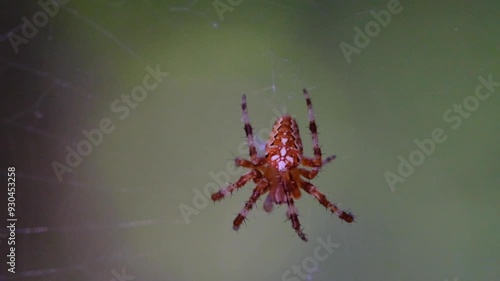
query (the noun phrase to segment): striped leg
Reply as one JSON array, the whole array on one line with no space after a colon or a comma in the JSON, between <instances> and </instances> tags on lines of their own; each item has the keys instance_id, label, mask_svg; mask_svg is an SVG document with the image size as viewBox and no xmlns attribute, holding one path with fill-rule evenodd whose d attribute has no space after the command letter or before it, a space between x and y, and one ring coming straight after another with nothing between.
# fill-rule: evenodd
<instances>
[{"instance_id":1,"label":"striped leg","mask_svg":"<svg viewBox=\"0 0 500 281\"><path fill-rule=\"evenodd\" d=\"M268 182L265 178L261 178L257 184L257 185L253 191L252 195L238 215L233 222L233 230L237 231L238 230L240 226L246 218L247 214L252 210L256 202L260 197L263 194L267 191L268 186Z\"/></svg>"},{"instance_id":2,"label":"striped leg","mask_svg":"<svg viewBox=\"0 0 500 281\"><path fill-rule=\"evenodd\" d=\"M304 87L303 92L303 94L306 100L307 105L308 109L309 123L309 127L311 134L313 143L314 157L311 162L310 164L314 165L314 167L320 167L322 164L322 153L319 144L317 129L317 124L316 126L315 118L311 101L308 92ZM308 162L310 161L305 161Z\"/></svg>"},{"instance_id":3,"label":"striped leg","mask_svg":"<svg viewBox=\"0 0 500 281\"><path fill-rule=\"evenodd\" d=\"M246 95L242 95L242 105L241 103L242 110L242 114L244 125L244 127L247 139L247 143L249 148L249 153L251 160L251 162L255 164L257 161L257 151L254 143L253 130L249 120L248 114L247 107Z\"/></svg>"},{"instance_id":4,"label":"striped leg","mask_svg":"<svg viewBox=\"0 0 500 281\"><path fill-rule=\"evenodd\" d=\"M301 176L305 177L305 178L310 180L316 177L319 171L318 169L308 170L301 168L298 169Z\"/></svg>"},{"instance_id":5,"label":"striped leg","mask_svg":"<svg viewBox=\"0 0 500 281\"><path fill-rule=\"evenodd\" d=\"M313 171L317 174L321 168L327 164L332 161L336 158L336 155L332 155L323 159L321 164L320 166L316 166L315 160L311 158L305 157L302 160L302 165L309 167L313 167L314 169L310 172L313 173ZM313 179L306 176L305 175L306 178L311 179Z\"/></svg>"},{"instance_id":6,"label":"striped leg","mask_svg":"<svg viewBox=\"0 0 500 281\"><path fill-rule=\"evenodd\" d=\"M322 166L323 166L334 160L336 157L336 155L332 155L330 156L326 157L328 158L323 159Z\"/></svg>"},{"instance_id":7,"label":"striped leg","mask_svg":"<svg viewBox=\"0 0 500 281\"><path fill-rule=\"evenodd\" d=\"M319 202L321 204L335 214L341 219L349 223L353 222L354 221L354 217L351 213L340 210L336 205L328 201L325 195L320 192L314 185L308 182L302 182L301 184L303 189L308 193L315 197Z\"/></svg>"},{"instance_id":8,"label":"striped leg","mask_svg":"<svg viewBox=\"0 0 500 281\"><path fill-rule=\"evenodd\" d=\"M266 158L264 157L258 157L256 161L257 162L251 163L253 162L242 158L240 158L239 157L235 159L235 163L236 167L243 167L251 169L255 169L257 167L262 165L266 163Z\"/></svg>"},{"instance_id":9,"label":"striped leg","mask_svg":"<svg viewBox=\"0 0 500 281\"><path fill-rule=\"evenodd\" d=\"M290 175L286 175L284 179L283 186L285 200L288 206L287 215L288 219L291 219L292 227L300 238L307 243L308 240L306 236L302 231L298 217L298 213L296 208L294 204L292 193L296 191L293 189L297 186L295 181L291 181ZM300 190L297 188L298 196L300 196ZM296 186L291 186L287 183L292 183Z\"/></svg>"},{"instance_id":10,"label":"striped leg","mask_svg":"<svg viewBox=\"0 0 500 281\"><path fill-rule=\"evenodd\" d=\"M212 194L211 197L213 201L218 201L224 198L227 194L231 194L233 191L242 187L249 181L252 179L258 179L263 176L262 175L258 170L253 170L241 176L238 181L232 184L231 184L227 187L222 189L217 192Z\"/></svg>"},{"instance_id":11,"label":"striped leg","mask_svg":"<svg viewBox=\"0 0 500 281\"><path fill-rule=\"evenodd\" d=\"M285 191L285 194L286 202L288 206L287 215L288 219L290 219L292 223L292 227L296 232L299 237L304 241L307 242L308 240L306 236L302 231L298 217L298 213L296 208L294 205L294 201L289 191Z\"/></svg>"}]
</instances>

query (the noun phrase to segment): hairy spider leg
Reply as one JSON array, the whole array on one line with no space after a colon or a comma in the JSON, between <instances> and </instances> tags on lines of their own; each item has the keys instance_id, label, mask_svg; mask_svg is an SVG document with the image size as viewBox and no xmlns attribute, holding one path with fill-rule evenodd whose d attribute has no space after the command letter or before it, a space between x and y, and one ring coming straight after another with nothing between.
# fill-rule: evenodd
<instances>
[{"instance_id":1,"label":"hairy spider leg","mask_svg":"<svg viewBox=\"0 0 500 281\"><path fill-rule=\"evenodd\" d=\"M258 182L256 187L254 189L252 194L250 198L245 204L243 208L234 220L233 223L233 230L237 231L238 230L240 226L246 218L247 214L252 210L260 196L266 192L268 187L268 182L265 178L261 178Z\"/></svg>"},{"instance_id":2,"label":"hairy spider leg","mask_svg":"<svg viewBox=\"0 0 500 281\"><path fill-rule=\"evenodd\" d=\"M250 161L242 159L236 159L236 164L242 163L241 166L248 168L254 168L257 166L263 165L266 161L266 157L259 157L257 153L257 149L255 148L255 144L252 125L250 123L250 117L248 117L247 100L247 96L243 95L241 98L241 109L242 113L245 132L246 138L247 136L248 153L250 156Z\"/></svg>"},{"instance_id":3,"label":"hairy spider leg","mask_svg":"<svg viewBox=\"0 0 500 281\"><path fill-rule=\"evenodd\" d=\"M304 166L315 167L321 167L323 163L322 160L322 154L321 149L319 145L319 142L316 122L311 100L307 90L304 87L303 94L306 100L307 108L308 106L309 129L310 130L313 144L314 158L304 157L302 162Z\"/></svg>"},{"instance_id":4,"label":"hairy spider leg","mask_svg":"<svg viewBox=\"0 0 500 281\"><path fill-rule=\"evenodd\" d=\"M304 232L302 231L298 217L298 212L294 204L294 199L293 201L292 194L293 186L289 186L288 182L296 186L296 181L293 181L289 173L285 173L287 174L283 175L284 179L282 183L285 195L285 199L288 206L287 215L288 219L290 219L293 228L297 234L303 241L307 242L308 240Z\"/></svg>"},{"instance_id":5,"label":"hairy spider leg","mask_svg":"<svg viewBox=\"0 0 500 281\"><path fill-rule=\"evenodd\" d=\"M242 111L242 116L244 124L244 129L246 134L248 147L249 147L249 154L251 161L254 165L257 161L257 151L254 143L253 130L251 125L250 122L248 114L247 105L246 95L244 94L242 97L242 101L241 105Z\"/></svg>"},{"instance_id":6,"label":"hairy spider leg","mask_svg":"<svg viewBox=\"0 0 500 281\"><path fill-rule=\"evenodd\" d=\"M258 170L252 170L247 173L241 176L236 182L231 184L225 188L220 189L218 192L214 193L210 196L213 201L218 201L222 199L228 194L232 194L234 190L236 190L242 187L249 181L253 179L259 179L263 176L262 175Z\"/></svg>"},{"instance_id":7,"label":"hairy spider leg","mask_svg":"<svg viewBox=\"0 0 500 281\"><path fill-rule=\"evenodd\" d=\"M322 165L318 167L314 167L314 169L310 170L305 169L303 168L299 168L298 170L301 176L302 176L310 180L316 177L319 172L320 168L321 168L328 163L335 159L336 158L335 154L324 159L323 160Z\"/></svg>"},{"instance_id":8,"label":"hairy spider leg","mask_svg":"<svg viewBox=\"0 0 500 281\"><path fill-rule=\"evenodd\" d=\"M338 216L341 219L349 223L353 222L354 221L354 217L350 212L346 212L338 208L338 206L328 201L325 195L318 190L318 188L309 182L301 181L300 185L301 185L304 190L309 194L316 198L319 202L322 205Z\"/></svg>"}]
</instances>

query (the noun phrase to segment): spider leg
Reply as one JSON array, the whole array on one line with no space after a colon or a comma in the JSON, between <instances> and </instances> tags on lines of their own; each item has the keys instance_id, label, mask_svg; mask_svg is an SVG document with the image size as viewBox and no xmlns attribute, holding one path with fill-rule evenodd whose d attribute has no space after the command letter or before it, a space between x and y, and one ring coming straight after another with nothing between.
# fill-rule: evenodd
<instances>
[{"instance_id":1,"label":"spider leg","mask_svg":"<svg viewBox=\"0 0 500 281\"><path fill-rule=\"evenodd\" d=\"M320 192L317 187L310 183L311 182L306 182L302 181L301 184L302 188L308 193L316 198L319 202L322 205L338 216L341 219L349 223L353 222L354 221L354 217L350 212L346 212L342 210L341 210L334 204L328 201L325 195Z\"/></svg>"},{"instance_id":2,"label":"spider leg","mask_svg":"<svg viewBox=\"0 0 500 281\"><path fill-rule=\"evenodd\" d=\"M292 223L292 227L296 232L299 237L304 241L307 242L308 240L306 236L302 231L298 217L297 209L294 205L294 201L291 195L289 193L287 194L286 195L286 201L288 206L287 215L289 219L290 219Z\"/></svg>"},{"instance_id":3,"label":"spider leg","mask_svg":"<svg viewBox=\"0 0 500 281\"><path fill-rule=\"evenodd\" d=\"M299 170L300 175L310 180L316 177L322 167L336 158L336 157L337 156L334 155L324 158L322 164L319 166L315 166L314 160L312 159L303 158L302 163L305 166L309 167L313 167L314 168L310 171L302 168L300 169Z\"/></svg>"},{"instance_id":4,"label":"spider leg","mask_svg":"<svg viewBox=\"0 0 500 281\"><path fill-rule=\"evenodd\" d=\"M321 166L323 166L334 160L336 157L336 155L333 155L329 156L324 159L323 160L323 161Z\"/></svg>"},{"instance_id":5,"label":"spider leg","mask_svg":"<svg viewBox=\"0 0 500 281\"><path fill-rule=\"evenodd\" d=\"M235 159L235 165L238 167L243 167L251 169L255 169L256 167L264 164L266 160L266 158L264 157L258 157L255 164L248 160L241 158L239 158L239 157Z\"/></svg>"},{"instance_id":6,"label":"spider leg","mask_svg":"<svg viewBox=\"0 0 500 281\"><path fill-rule=\"evenodd\" d=\"M252 163L257 163L257 151L254 143L253 130L249 120L248 114L247 107L246 95L244 94L242 97L242 105L241 103L242 111L242 116L244 124L244 127L247 139L247 143L249 148L249 153L251 160Z\"/></svg>"},{"instance_id":7,"label":"spider leg","mask_svg":"<svg viewBox=\"0 0 500 281\"><path fill-rule=\"evenodd\" d=\"M308 240L305 233L303 233L300 224L298 217L298 212L294 204L294 200L293 200L290 188L291 188L287 183L287 182L289 183L293 181L284 182L284 187L285 199L288 206L287 215L288 219L290 219L292 223L292 227L296 232L299 237L304 241L307 242Z\"/></svg>"},{"instance_id":8,"label":"spider leg","mask_svg":"<svg viewBox=\"0 0 500 281\"><path fill-rule=\"evenodd\" d=\"M220 189L218 192L214 193L210 196L213 201L218 201L225 197L229 192L230 195L233 191L242 187L249 181L252 179L258 178L262 177L262 174L257 170L252 170L245 174L240 177L237 182L230 184L228 187Z\"/></svg>"},{"instance_id":9,"label":"spider leg","mask_svg":"<svg viewBox=\"0 0 500 281\"><path fill-rule=\"evenodd\" d=\"M316 163L314 158L309 158L311 157L304 156L301 162L302 164L303 165L309 167L317 168L317 170L318 170L327 164L332 161L336 158L336 155L332 155L323 159L321 165L317 166L317 163Z\"/></svg>"},{"instance_id":10,"label":"spider leg","mask_svg":"<svg viewBox=\"0 0 500 281\"><path fill-rule=\"evenodd\" d=\"M310 171L302 168L299 168L298 170L300 175L310 180L316 177L319 172L319 170L318 168L311 170Z\"/></svg>"},{"instance_id":11,"label":"spider leg","mask_svg":"<svg viewBox=\"0 0 500 281\"><path fill-rule=\"evenodd\" d=\"M254 189L252 194L249 200L246 202L244 207L237 216L233 222L233 230L237 231L238 230L240 226L246 218L247 214L252 210L256 202L260 197L263 194L267 191L268 186L268 182L265 178L261 178Z\"/></svg>"},{"instance_id":12,"label":"spider leg","mask_svg":"<svg viewBox=\"0 0 500 281\"><path fill-rule=\"evenodd\" d=\"M322 164L322 153L319 144L317 129L317 124L316 126L315 118L311 101L308 92L304 87L303 91L303 94L306 100L307 105L308 109L309 124L309 128L311 133L313 144L314 155L314 159L310 159L314 167L320 167Z\"/></svg>"}]
</instances>

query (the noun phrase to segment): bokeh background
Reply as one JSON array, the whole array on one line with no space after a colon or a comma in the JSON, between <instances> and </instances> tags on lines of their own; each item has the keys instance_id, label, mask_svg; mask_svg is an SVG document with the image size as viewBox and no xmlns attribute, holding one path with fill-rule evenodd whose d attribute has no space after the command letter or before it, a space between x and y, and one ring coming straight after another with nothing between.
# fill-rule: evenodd
<instances>
[{"instance_id":1,"label":"bokeh background","mask_svg":"<svg viewBox=\"0 0 500 281\"><path fill-rule=\"evenodd\" d=\"M392 15L389 23L348 61L339 46L343 42L354 46L355 27L362 29L374 19L372 13L387 9L388 1L248 1L173 1L145 0L67 1L25 42L13 47L12 34L23 35L23 16L30 20L42 9L37 1L2 1L0 56L1 121L3 145L2 167L16 166L17 261L15 274L6 272L6 228L1 228L1 280L94 280L98 281L195 280L367 280L488 281L499 280L500 110L500 86L453 130L442 114L474 93L481 75L500 82L500 4L496 1L400 1L401 13ZM324 154L336 154L338 159L323 169L314 182L330 199L357 214L357 223L345 224L329 213L307 194L297 202L301 222L311 241L304 243L294 233L282 206L269 215L262 210L262 199L238 233L231 230L232 221L251 194L252 183L221 203L211 204L202 193L211 191L217 183L236 180L241 171L234 171L231 160L240 154L245 141L240 109L241 95L246 92L251 122L263 136L278 115L289 111L300 123L306 154L313 155L307 124L307 109L300 90L308 87L314 105ZM408 177L391 189L384 175L388 172L397 173L400 155L406 159L417 147L414 141L430 138L434 128L442 128L448 138ZM86 139L81 130L94 130L107 117L115 128L59 180L52 163L66 164L67 147L75 148ZM134 87L142 85L148 66L169 74L125 115L112 110L112 104L124 106L121 95L129 95ZM316 239L330 240L338 247L308 273L302 266L320 244ZM1 189L2 219L5 223L7 193ZM292 272L294 265L306 273L301 276Z\"/></svg>"}]
</instances>

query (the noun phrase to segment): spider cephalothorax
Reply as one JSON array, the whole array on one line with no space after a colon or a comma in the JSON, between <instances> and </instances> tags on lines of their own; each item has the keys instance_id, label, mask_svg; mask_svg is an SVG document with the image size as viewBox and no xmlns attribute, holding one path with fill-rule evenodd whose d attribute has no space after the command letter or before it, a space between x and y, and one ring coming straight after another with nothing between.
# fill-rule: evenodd
<instances>
[{"instance_id":1,"label":"spider cephalothorax","mask_svg":"<svg viewBox=\"0 0 500 281\"><path fill-rule=\"evenodd\" d=\"M315 178L321 167L336 158L334 154L322 160L322 154L319 144L316 124L310 98L306 89L302 91L308 105L309 127L312 135L314 158L304 156L302 143L297 123L290 115L281 116L275 123L266 145L266 155L258 157L253 138L253 134L248 115L245 94L242 98L243 119L249 148L250 160L237 158L236 165L251 169L236 182L212 194L212 200L216 201L221 200L224 196L245 185L248 181L252 180L257 184L250 198L233 222L233 229L238 230L241 224L245 220L248 213L253 207L260 196L268 192L267 198L264 202L264 210L270 212L275 204L281 205L286 203L288 207L287 216L292 222L292 226L302 240L307 241L306 235L302 231L298 218L297 210L294 205L294 199L299 199L301 195L301 189L313 196L324 206L341 219L349 223L354 222L353 214L341 210L334 204L328 201L325 196L312 184L308 180ZM313 168L308 170L300 166Z\"/></svg>"}]
</instances>

